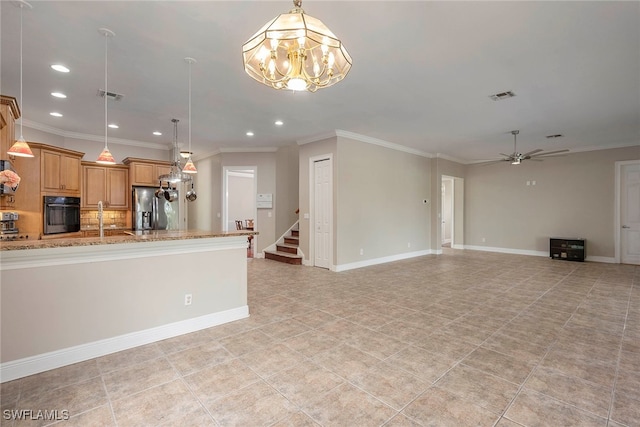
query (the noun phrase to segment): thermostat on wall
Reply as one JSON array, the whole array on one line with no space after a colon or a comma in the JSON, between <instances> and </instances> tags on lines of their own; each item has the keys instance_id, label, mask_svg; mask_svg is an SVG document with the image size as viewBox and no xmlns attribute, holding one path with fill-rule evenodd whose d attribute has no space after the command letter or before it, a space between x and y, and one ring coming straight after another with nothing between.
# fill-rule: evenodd
<instances>
[{"instance_id":1,"label":"thermostat on wall","mask_svg":"<svg viewBox=\"0 0 640 427\"><path fill-rule=\"evenodd\" d=\"M269 209L273 207L273 195L271 194L257 194L257 199L256 206L259 210L261 208L265 209Z\"/></svg>"}]
</instances>

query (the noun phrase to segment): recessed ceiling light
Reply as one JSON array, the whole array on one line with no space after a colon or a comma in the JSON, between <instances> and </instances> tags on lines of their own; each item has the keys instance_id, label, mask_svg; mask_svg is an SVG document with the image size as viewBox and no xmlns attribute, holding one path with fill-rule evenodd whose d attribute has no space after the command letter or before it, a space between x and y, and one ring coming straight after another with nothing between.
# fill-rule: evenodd
<instances>
[{"instance_id":1,"label":"recessed ceiling light","mask_svg":"<svg viewBox=\"0 0 640 427\"><path fill-rule=\"evenodd\" d=\"M117 129L120 127L116 124L113 123L108 125L109 128Z\"/></svg>"},{"instance_id":2,"label":"recessed ceiling light","mask_svg":"<svg viewBox=\"0 0 640 427\"><path fill-rule=\"evenodd\" d=\"M56 117L62 117L64 116L60 113L56 112L50 112L50 115Z\"/></svg>"},{"instance_id":3,"label":"recessed ceiling light","mask_svg":"<svg viewBox=\"0 0 640 427\"><path fill-rule=\"evenodd\" d=\"M161 136L162 134L162 133L158 131L154 131L153 134L153 135L157 136Z\"/></svg>"},{"instance_id":4,"label":"recessed ceiling light","mask_svg":"<svg viewBox=\"0 0 640 427\"><path fill-rule=\"evenodd\" d=\"M245 135L250 136L254 136L254 133L251 131L249 131L245 133L247 134Z\"/></svg>"},{"instance_id":5,"label":"recessed ceiling light","mask_svg":"<svg viewBox=\"0 0 640 427\"><path fill-rule=\"evenodd\" d=\"M58 98L62 98L63 99L68 97L64 94L60 92L52 92L51 95Z\"/></svg>"},{"instance_id":6,"label":"recessed ceiling light","mask_svg":"<svg viewBox=\"0 0 640 427\"><path fill-rule=\"evenodd\" d=\"M278 120L273 123L277 126L282 126L284 124L283 121L279 120Z\"/></svg>"},{"instance_id":7,"label":"recessed ceiling light","mask_svg":"<svg viewBox=\"0 0 640 427\"><path fill-rule=\"evenodd\" d=\"M50 66L52 67L51 68L55 70L63 73L67 73L71 71L66 67L64 65L58 64L54 64Z\"/></svg>"}]
</instances>

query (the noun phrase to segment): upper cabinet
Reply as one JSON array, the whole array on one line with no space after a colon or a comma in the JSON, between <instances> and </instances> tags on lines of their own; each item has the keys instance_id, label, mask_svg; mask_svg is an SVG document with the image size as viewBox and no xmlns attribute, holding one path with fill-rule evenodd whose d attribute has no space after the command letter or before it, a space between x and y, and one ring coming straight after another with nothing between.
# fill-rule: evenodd
<instances>
[{"instance_id":1,"label":"upper cabinet","mask_svg":"<svg viewBox=\"0 0 640 427\"><path fill-rule=\"evenodd\" d=\"M20 116L20 111L15 97L0 95L0 159L5 160L9 159L7 152L11 147L15 141L15 122Z\"/></svg>"},{"instance_id":2,"label":"upper cabinet","mask_svg":"<svg viewBox=\"0 0 640 427\"><path fill-rule=\"evenodd\" d=\"M59 150L55 150L43 149L41 157L42 167L42 192L68 194L79 196L81 191L81 163L82 153L72 153Z\"/></svg>"},{"instance_id":3,"label":"upper cabinet","mask_svg":"<svg viewBox=\"0 0 640 427\"><path fill-rule=\"evenodd\" d=\"M170 169L170 162L164 161L144 159L126 157L123 161L124 164L129 166L129 175L130 185L135 186L159 186L158 176L169 173Z\"/></svg>"},{"instance_id":4,"label":"upper cabinet","mask_svg":"<svg viewBox=\"0 0 640 427\"><path fill-rule=\"evenodd\" d=\"M129 169L127 166L117 165L110 166L97 164L90 162L82 162L83 188L82 186L81 208L86 209L97 209L99 200L103 202L103 208L111 210L127 210L130 205Z\"/></svg>"}]
</instances>

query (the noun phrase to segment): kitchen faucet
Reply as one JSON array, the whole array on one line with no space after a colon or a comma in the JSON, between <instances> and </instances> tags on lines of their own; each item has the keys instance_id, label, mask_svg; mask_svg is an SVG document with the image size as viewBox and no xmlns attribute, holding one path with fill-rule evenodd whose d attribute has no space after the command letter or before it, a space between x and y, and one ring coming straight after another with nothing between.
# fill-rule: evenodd
<instances>
[{"instance_id":1,"label":"kitchen faucet","mask_svg":"<svg viewBox=\"0 0 640 427\"><path fill-rule=\"evenodd\" d=\"M104 237L104 232L103 211L103 203L102 201L98 201L98 210L99 230L99 237L102 238Z\"/></svg>"}]
</instances>

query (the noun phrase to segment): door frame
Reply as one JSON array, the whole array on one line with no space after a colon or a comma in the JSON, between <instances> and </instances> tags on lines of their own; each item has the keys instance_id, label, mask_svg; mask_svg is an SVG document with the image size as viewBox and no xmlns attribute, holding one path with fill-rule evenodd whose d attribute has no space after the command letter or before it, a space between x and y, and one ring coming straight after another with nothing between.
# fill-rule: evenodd
<instances>
[{"instance_id":1,"label":"door frame","mask_svg":"<svg viewBox=\"0 0 640 427\"><path fill-rule=\"evenodd\" d=\"M640 160L630 160L626 161L615 161L615 186L614 195L615 193L614 202L614 263L621 264L621 223L620 219L621 213L621 192L621 180L622 166L636 164L640 164Z\"/></svg>"},{"instance_id":2,"label":"door frame","mask_svg":"<svg viewBox=\"0 0 640 427\"><path fill-rule=\"evenodd\" d=\"M324 155L314 156L309 158L309 241L309 266L315 266L315 191L315 169L314 164L319 161L330 160L330 181L329 210L330 214L329 221L330 236L329 241L329 271L335 271L333 247L334 236L333 209L333 199L334 195L333 182L333 155L330 153Z\"/></svg>"},{"instance_id":3,"label":"door frame","mask_svg":"<svg viewBox=\"0 0 640 427\"><path fill-rule=\"evenodd\" d=\"M444 182L446 181L451 183L450 194L449 193L450 199L450 222L446 225L449 230L451 238L450 239L450 247L453 248L455 240L454 235L455 237L455 178L451 176L445 175L441 175L441 189L444 190ZM442 213L444 209L444 195L441 190L441 199L440 208L441 212L440 225L442 231L442 222L444 219ZM440 248L444 240L444 236L440 235Z\"/></svg>"},{"instance_id":4,"label":"door frame","mask_svg":"<svg viewBox=\"0 0 640 427\"><path fill-rule=\"evenodd\" d=\"M228 213L229 204L228 195L228 178L230 174L238 170L253 170L253 205L254 229L257 229L258 224L256 200L257 194L257 178L258 170L257 166L223 166L222 171L223 178L222 199L222 231L226 232L229 231L228 226L229 222ZM257 234L254 238L254 244L257 244Z\"/></svg>"}]
</instances>

